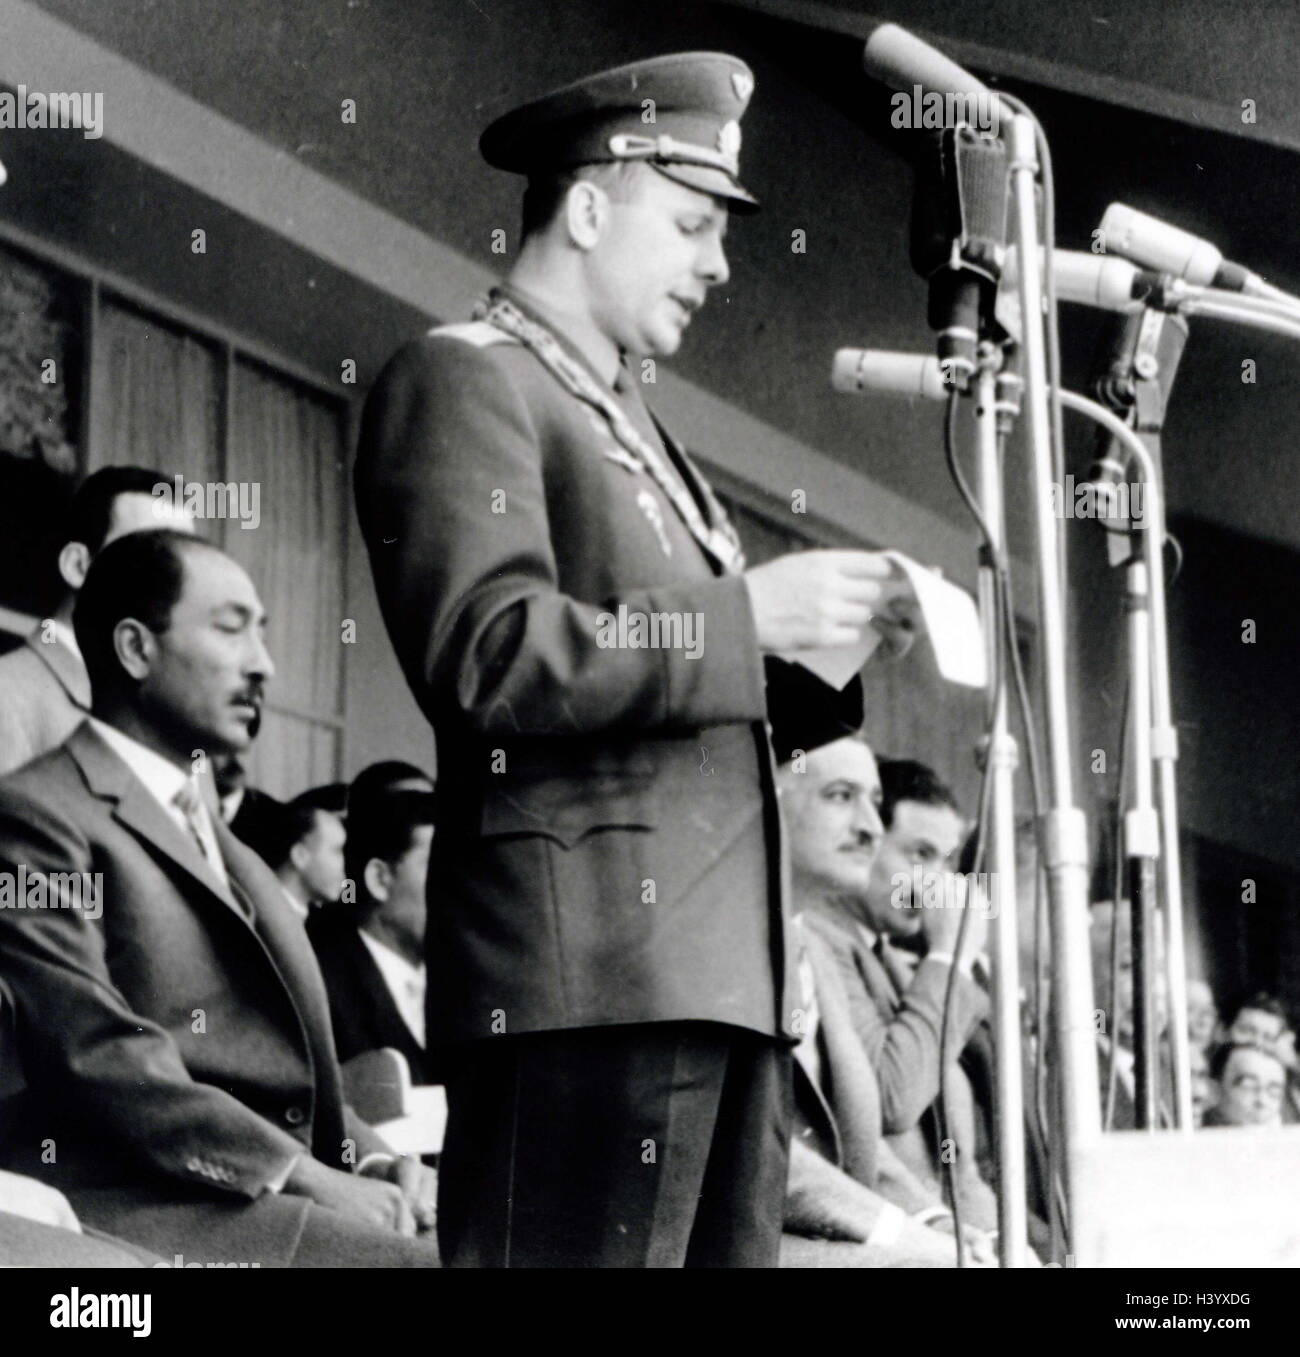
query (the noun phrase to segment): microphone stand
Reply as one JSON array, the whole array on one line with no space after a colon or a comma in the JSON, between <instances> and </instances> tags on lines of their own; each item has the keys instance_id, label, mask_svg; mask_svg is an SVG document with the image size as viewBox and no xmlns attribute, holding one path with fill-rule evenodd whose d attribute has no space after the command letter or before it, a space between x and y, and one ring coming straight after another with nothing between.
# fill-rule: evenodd
<instances>
[{"instance_id":1,"label":"microphone stand","mask_svg":"<svg viewBox=\"0 0 1300 1357\"><path fill-rule=\"evenodd\" d=\"M1033 493L1047 757L1047 810L1041 818L1039 840L1046 871L1052 940L1053 1018L1065 1138L1064 1180L1071 1238L1087 1236L1083 1218L1090 1206L1078 1189L1079 1152L1098 1140L1101 1131L1096 1040L1087 917L1088 897L1086 817L1074 801L1065 619L1060 551L1060 527L1053 509L1053 457L1040 270L1026 266L1019 270L1027 423ZM1010 171L1020 259L1033 261L1041 257L1036 195L1040 168L1033 121L1017 112L1010 127Z\"/></svg>"},{"instance_id":2,"label":"microphone stand","mask_svg":"<svg viewBox=\"0 0 1300 1357\"><path fill-rule=\"evenodd\" d=\"M980 549L978 595L989 666L987 741L980 749L990 775L990 901L994 926L990 940L995 1071L995 1143L997 1148L999 1260L1003 1269L1026 1266L1027 1234L1027 1199L1023 1065L1021 1055L1021 985L1019 973L1014 805L1014 776L1018 763L1018 746L1008 727L1006 665L994 662L1006 643L1010 620L1005 617L996 561L1005 548L1001 455L1014 417L1019 411L1013 373L999 374L1003 356L999 345L985 341L978 348L975 387L975 415L977 430L977 470L975 494L988 541Z\"/></svg>"},{"instance_id":3,"label":"microphone stand","mask_svg":"<svg viewBox=\"0 0 1300 1357\"><path fill-rule=\"evenodd\" d=\"M1175 795L1176 729L1172 723L1165 644L1163 554L1164 532L1161 508L1160 443L1168 395L1187 337L1187 322L1162 300L1148 304L1141 312L1123 373L1113 369L1099 384L1099 393L1114 413L1131 414L1134 433L1150 454L1142 469L1147 512L1137 516L1129 505L1126 533L1107 531L1111 563L1125 565L1130 708L1128 760L1132 773L1131 795L1123 821L1133 956L1134 1101L1136 1129L1154 1129L1159 1125L1160 1038L1154 994L1154 976L1158 972L1157 901L1165 926L1174 1080L1174 1126L1191 1128L1189 1041L1186 1027L1181 892ZM1162 783L1158 810L1153 792L1153 760L1171 769L1168 789ZM1138 533L1157 532L1154 564L1148 568ZM1161 874L1162 824L1172 822L1173 833L1163 846L1164 870ZM1116 495L1109 507L1121 504L1116 487L1105 487Z\"/></svg>"}]
</instances>

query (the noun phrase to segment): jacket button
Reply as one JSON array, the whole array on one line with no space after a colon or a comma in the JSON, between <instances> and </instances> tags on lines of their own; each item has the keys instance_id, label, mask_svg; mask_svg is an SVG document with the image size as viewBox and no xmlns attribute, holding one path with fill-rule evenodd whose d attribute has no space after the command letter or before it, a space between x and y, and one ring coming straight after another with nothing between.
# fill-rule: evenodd
<instances>
[{"instance_id":1,"label":"jacket button","mask_svg":"<svg viewBox=\"0 0 1300 1357\"><path fill-rule=\"evenodd\" d=\"M305 1113L300 1107L294 1106L290 1106L284 1113L285 1121L290 1125L296 1126L302 1124L305 1120Z\"/></svg>"}]
</instances>

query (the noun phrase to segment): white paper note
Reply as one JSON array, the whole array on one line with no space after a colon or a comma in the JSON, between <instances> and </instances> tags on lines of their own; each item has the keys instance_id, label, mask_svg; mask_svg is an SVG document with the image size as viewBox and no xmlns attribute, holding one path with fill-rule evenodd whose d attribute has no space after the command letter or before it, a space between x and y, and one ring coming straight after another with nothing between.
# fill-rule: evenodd
<instances>
[{"instance_id":1,"label":"white paper note","mask_svg":"<svg viewBox=\"0 0 1300 1357\"><path fill-rule=\"evenodd\" d=\"M986 685L986 661L983 634L974 602L966 592L899 551L889 551L884 554L902 571L907 583L904 589L895 584L892 596L909 593L916 598L941 676L953 683L979 688ZM881 635L870 624L855 643L792 654L786 657L796 661L838 690L844 688L882 641Z\"/></svg>"},{"instance_id":2,"label":"white paper note","mask_svg":"<svg viewBox=\"0 0 1300 1357\"><path fill-rule=\"evenodd\" d=\"M940 674L948 681L970 687L984 687L987 679L984 639L975 603L965 591L900 552L888 551L886 555L904 571L910 581L928 632Z\"/></svg>"}]
</instances>

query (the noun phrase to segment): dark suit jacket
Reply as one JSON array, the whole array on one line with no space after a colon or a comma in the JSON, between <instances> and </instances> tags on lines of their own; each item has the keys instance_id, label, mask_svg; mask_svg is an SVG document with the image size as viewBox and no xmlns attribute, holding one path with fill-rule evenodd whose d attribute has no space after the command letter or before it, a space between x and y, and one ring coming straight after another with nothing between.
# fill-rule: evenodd
<instances>
[{"instance_id":1,"label":"dark suit jacket","mask_svg":"<svg viewBox=\"0 0 1300 1357\"><path fill-rule=\"evenodd\" d=\"M401 350L382 373L365 406L356 470L357 505L384 617L410 687L435 729L439 770L430 910L431 1041L584 1026L699 1019L793 1037L794 994L786 962L782 861L762 661L745 581L705 552L660 486L618 446L603 416L564 387L528 348L485 323L444 327ZM702 620L702 651L601 646L599 615L617 616L620 603L632 612L689 614ZM720 513L698 472L675 444L667 455L709 521ZM629 376L616 398L648 439L658 438ZM587 361L560 335L556 337L577 363Z\"/></svg>"},{"instance_id":2,"label":"dark suit jacket","mask_svg":"<svg viewBox=\"0 0 1300 1357\"><path fill-rule=\"evenodd\" d=\"M6 774L62 743L87 715L90 701L89 681L82 661L63 643L42 643L39 629L30 634L21 646L0 658L0 775Z\"/></svg>"},{"instance_id":3,"label":"dark suit jacket","mask_svg":"<svg viewBox=\"0 0 1300 1357\"><path fill-rule=\"evenodd\" d=\"M329 999L334 1038L339 1060L344 1063L359 1054L383 1048L397 1049L405 1058L414 1084L434 1084L433 1061L416 1040L399 1011L377 965L352 921L335 909L316 910L305 926L324 978Z\"/></svg>"},{"instance_id":4,"label":"dark suit jacket","mask_svg":"<svg viewBox=\"0 0 1300 1357\"><path fill-rule=\"evenodd\" d=\"M102 917L75 910L0 911L0 973L16 1004L16 1037L31 1087L0 1109L0 1157L7 1166L61 1186L78 1203L74 1189L116 1192L113 1226L131 1238L130 1211L167 1202L251 1201L304 1151L338 1168L384 1146L343 1104L324 987L308 943L269 870L217 821L216 833L234 888L229 890L134 774L87 723L61 747L0 782L0 871L95 872L102 877ZM302 1228L288 1213L285 1228Z\"/></svg>"},{"instance_id":5,"label":"dark suit jacket","mask_svg":"<svg viewBox=\"0 0 1300 1357\"><path fill-rule=\"evenodd\" d=\"M283 810L283 803L266 793L254 787L246 787L236 813L227 825L234 836L264 859L269 849L271 837L279 823L279 815Z\"/></svg>"}]
</instances>

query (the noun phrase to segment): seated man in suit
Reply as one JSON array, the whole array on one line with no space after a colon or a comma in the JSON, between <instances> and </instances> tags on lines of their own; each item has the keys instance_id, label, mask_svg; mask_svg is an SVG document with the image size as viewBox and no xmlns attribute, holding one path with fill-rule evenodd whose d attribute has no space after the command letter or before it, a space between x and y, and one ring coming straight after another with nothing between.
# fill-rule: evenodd
<instances>
[{"instance_id":1,"label":"seated man in suit","mask_svg":"<svg viewBox=\"0 0 1300 1357\"><path fill-rule=\"evenodd\" d=\"M916 1177L938 1192L950 1166L962 1221L987 1232L997 1228L996 1199L978 1168L977 1108L970 1083L958 1059L989 1007L986 994L971 976L972 965L983 949L988 922L983 909L966 910L946 884L966 828L951 792L924 765L894 760L891 792L882 797L880 816L884 831L864 889L841 893L834 902L832 939L853 1009L854 1024L878 1077L884 1132L895 1153ZM940 1024L952 978L942 1101L940 1097ZM896 944L923 932L928 951L920 963Z\"/></svg>"},{"instance_id":2,"label":"seated man in suit","mask_svg":"<svg viewBox=\"0 0 1300 1357\"><path fill-rule=\"evenodd\" d=\"M359 792L350 790L345 854L345 902L319 909L308 923L308 933L327 985L337 1051L341 1061L385 1046L403 1053L415 1084L435 1083L425 1047L425 889L433 831L433 805L430 793L376 790Z\"/></svg>"},{"instance_id":3,"label":"seated man in suit","mask_svg":"<svg viewBox=\"0 0 1300 1357\"><path fill-rule=\"evenodd\" d=\"M60 744L87 715L90 703L89 681L71 626L74 602L95 554L111 541L130 532L167 526L187 531L192 520L152 494L154 486L171 483L161 472L133 466L114 466L92 473L75 491L67 517L66 538L56 561L64 592L52 616L33 631L19 648L0 658L0 776Z\"/></svg>"},{"instance_id":4,"label":"seated man in suit","mask_svg":"<svg viewBox=\"0 0 1300 1357\"><path fill-rule=\"evenodd\" d=\"M171 1257L277 1266L437 1266L432 1238L412 1238L416 1225L431 1226L434 1181L418 1162L400 1159L344 1105L320 969L273 876L203 804L192 751L242 750L273 668L262 639L264 611L245 571L212 545L165 530L128 535L99 553L78 598L73 621L93 688L93 716L61 746L0 783L0 871L19 879L81 884L82 907L0 909L0 974L14 996L18 1050L32 1082L16 1106L0 1109L0 1150L9 1166L62 1188L82 1220Z\"/></svg>"},{"instance_id":5,"label":"seated man in suit","mask_svg":"<svg viewBox=\"0 0 1300 1357\"><path fill-rule=\"evenodd\" d=\"M953 1222L933 1181L923 1182L904 1165L882 1132L881 1094L870 1057L858 1031L840 957L848 950L842 901L864 896L884 829L879 818L880 780L871 750L859 734L841 735L811 752L785 750L778 778L790 846L793 902L800 937L799 960L805 998L803 1039L795 1053L795 1122L782 1257L784 1266L955 1266ZM984 1233L964 1228L971 1261L992 1261L991 1245Z\"/></svg>"}]
</instances>

